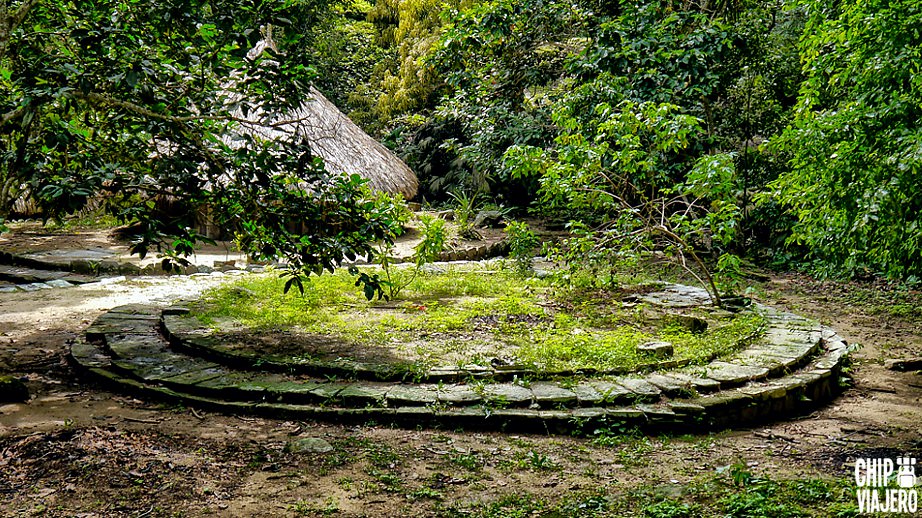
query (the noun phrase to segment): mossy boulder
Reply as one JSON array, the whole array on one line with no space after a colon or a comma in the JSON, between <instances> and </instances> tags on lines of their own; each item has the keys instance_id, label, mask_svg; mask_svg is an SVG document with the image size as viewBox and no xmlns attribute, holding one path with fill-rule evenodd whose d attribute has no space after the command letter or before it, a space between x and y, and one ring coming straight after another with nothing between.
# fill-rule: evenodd
<instances>
[{"instance_id":1,"label":"mossy boulder","mask_svg":"<svg viewBox=\"0 0 922 518\"><path fill-rule=\"evenodd\" d=\"M11 376L0 376L0 403L21 402L26 402L29 398L29 394L27 389L23 382L20 380Z\"/></svg>"}]
</instances>

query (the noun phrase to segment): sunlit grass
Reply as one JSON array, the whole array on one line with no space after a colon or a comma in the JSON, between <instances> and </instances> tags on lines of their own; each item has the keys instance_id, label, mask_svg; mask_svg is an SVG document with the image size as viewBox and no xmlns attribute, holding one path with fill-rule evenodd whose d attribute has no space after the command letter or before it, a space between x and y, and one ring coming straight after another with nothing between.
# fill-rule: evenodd
<instances>
[{"instance_id":1,"label":"sunlit grass","mask_svg":"<svg viewBox=\"0 0 922 518\"><path fill-rule=\"evenodd\" d=\"M357 346L400 348L412 343L417 358L432 364L487 364L498 356L530 368L553 371L581 369L632 370L655 361L637 350L637 345L654 340L670 341L675 347L674 361L704 362L735 349L744 339L756 336L764 323L760 317L750 314L714 322L707 333L694 334L676 326L658 326L637 317L636 308L626 308L610 293L590 298L561 289L547 279L523 279L506 270L453 269L441 274L422 274L403 292L400 300L366 300L355 284L354 278L344 271L312 278L302 295L295 292L283 294L283 280L273 276L254 276L208 291L196 309L196 316L205 324L219 326L230 319L256 332L287 330L334 337Z\"/></svg>"}]
</instances>

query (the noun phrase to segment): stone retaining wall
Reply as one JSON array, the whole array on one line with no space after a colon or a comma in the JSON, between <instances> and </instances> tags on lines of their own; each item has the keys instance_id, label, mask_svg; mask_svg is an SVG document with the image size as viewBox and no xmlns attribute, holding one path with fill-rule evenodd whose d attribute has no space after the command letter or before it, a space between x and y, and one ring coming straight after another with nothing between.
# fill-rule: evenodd
<instances>
[{"instance_id":1,"label":"stone retaining wall","mask_svg":"<svg viewBox=\"0 0 922 518\"><path fill-rule=\"evenodd\" d=\"M848 345L831 330L796 315L761 307L770 323L764 340L724 359L703 365L643 375L580 377L557 381L491 383L475 377L455 383L394 383L245 371L176 350L162 334L162 325L184 309L130 306L114 309L97 320L86 332L86 340L73 344L70 359L83 374L136 394L227 412L261 414L269 417L362 422L391 423L407 427L424 426L568 433L590 432L598 426L627 425L655 431L699 431L750 424L808 411L836 396L840 389L840 377L847 358Z\"/></svg>"}]
</instances>

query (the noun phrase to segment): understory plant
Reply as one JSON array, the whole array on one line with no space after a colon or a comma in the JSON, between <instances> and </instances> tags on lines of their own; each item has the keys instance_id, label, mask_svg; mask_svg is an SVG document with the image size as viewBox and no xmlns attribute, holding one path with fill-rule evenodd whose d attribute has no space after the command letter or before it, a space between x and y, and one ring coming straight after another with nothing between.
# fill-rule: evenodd
<instances>
[{"instance_id":1,"label":"understory plant","mask_svg":"<svg viewBox=\"0 0 922 518\"><path fill-rule=\"evenodd\" d=\"M516 272L522 276L527 275L532 269L532 261L535 249L539 246L539 241L536 235L531 231L526 223L519 221L510 221L504 230L510 247L509 254L513 260Z\"/></svg>"},{"instance_id":2,"label":"understory plant","mask_svg":"<svg viewBox=\"0 0 922 518\"><path fill-rule=\"evenodd\" d=\"M478 192L469 194L463 190L453 190L449 194L456 204L453 210L456 224L458 228L458 235L464 239L480 239L481 237L474 227L474 222L478 203L480 196Z\"/></svg>"},{"instance_id":3,"label":"understory plant","mask_svg":"<svg viewBox=\"0 0 922 518\"><path fill-rule=\"evenodd\" d=\"M414 265L410 268L401 268L396 264L392 255L394 250L393 239L382 241L375 255L376 262L381 267L382 273L374 273L360 272L357 267L350 268L350 273L357 276L355 286L362 286L365 297L370 301L374 298L390 300L398 297L401 291L413 282L419 274L425 264L433 262L444 249L448 238L448 232L444 219L427 215L420 216L422 240L416 245L412 259Z\"/></svg>"},{"instance_id":4,"label":"understory plant","mask_svg":"<svg viewBox=\"0 0 922 518\"><path fill-rule=\"evenodd\" d=\"M681 165L681 156L687 148L704 134L703 121L668 103L639 103L623 99L617 104L597 103L592 118L581 115L579 108L587 97L597 97L596 85L579 91L570 102L559 107L554 116L555 123L563 130L556 140L557 147L550 150L525 146L512 147L506 155L506 164L515 174L537 176L541 184L542 201L548 205L585 216L571 223L572 237L563 241L559 258L574 266L607 269L606 275L591 274L597 287L616 283L611 266L630 262L634 266L662 262L678 265L705 286L716 304L721 305L721 292L699 249L719 251L734 239L740 211L735 201L735 178L734 157L730 154L707 155L686 166L685 183L672 187L662 171Z\"/></svg>"}]
</instances>

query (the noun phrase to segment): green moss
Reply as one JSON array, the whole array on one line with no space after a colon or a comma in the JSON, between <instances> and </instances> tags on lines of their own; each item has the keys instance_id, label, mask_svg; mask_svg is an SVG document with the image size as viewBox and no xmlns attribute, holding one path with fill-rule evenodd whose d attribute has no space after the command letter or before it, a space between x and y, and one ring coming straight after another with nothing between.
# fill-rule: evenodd
<instances>
[{"instance_id":1,"label":"green moss","mask_svg":"<svg viewBox=\"0 0 922 518\"><path fill-rule=\"evenodd\" d=\"M454 268L442 274L421 274L404 292L399 301L366 301L354 284L354 278L342 271L314 278L306 284L304 294L282 294L283 280L271 277L251 277L207 292L194 313L205 324L236 320L256 333L277 330L327 335L357 346L410 349L415 362L430 365L452 365L487 364L495 357L513 358L516 363L539 370L631 370L654 361L636 350L638 345L652 340L667 340L675 346L674 361L704 362L738 347L742 338L758 335L763 322L757 315L745 315L714 322L707 333L694 334L676 326L666 326L638 318L637 307L622 307L616 293L579 293L558 289L550 280L521 279L511 272Z\"/></svg>"}]
</instances>

